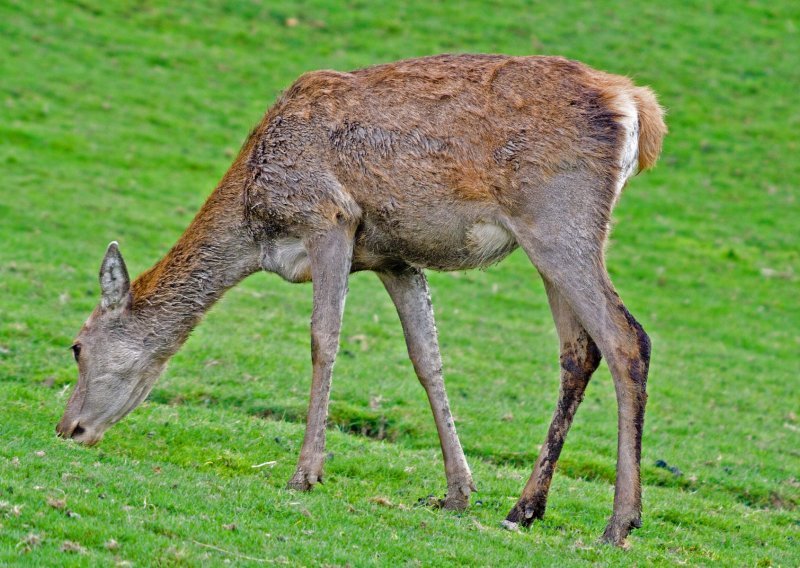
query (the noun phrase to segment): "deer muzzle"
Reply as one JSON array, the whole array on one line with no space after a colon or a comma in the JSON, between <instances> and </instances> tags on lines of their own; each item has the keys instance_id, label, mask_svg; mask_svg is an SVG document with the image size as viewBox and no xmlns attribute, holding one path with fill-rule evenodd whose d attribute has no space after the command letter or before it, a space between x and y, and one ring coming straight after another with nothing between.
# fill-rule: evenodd
<instances>
[{"instance_id":1,"label":"deer muzzle","mask_svg":"<svg viewBox=\"0 0 800 568\"><path fill-rule=\"evenodd\" d=\"M70 438L79 443L91 446L99 442L103 436L103 432L98 432L92 428L83 426L79 421L71 416L67 411L55 428L59 437L66 438Z\"/></svg>"}]
</instances>

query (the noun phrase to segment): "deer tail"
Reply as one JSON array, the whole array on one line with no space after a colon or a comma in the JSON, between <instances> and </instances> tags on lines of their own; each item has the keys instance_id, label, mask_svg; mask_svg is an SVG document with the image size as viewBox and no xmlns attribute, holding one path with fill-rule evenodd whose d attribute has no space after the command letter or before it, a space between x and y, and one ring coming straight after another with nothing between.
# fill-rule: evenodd
<instances>
[{"instance_id":1,"label":"deer tail","mask_svg":"<svg viewBox=\"0 0 800 568\"><path fill-rule=\"evenodd\" d=\"M659 105L655 93L647 87L635 87L632 94L637 108L639 120L638 159L639 172L654 167L662 149L663 139L667 132L667 127L664 121L665 110Z\"/></svg>"}]
</instances>

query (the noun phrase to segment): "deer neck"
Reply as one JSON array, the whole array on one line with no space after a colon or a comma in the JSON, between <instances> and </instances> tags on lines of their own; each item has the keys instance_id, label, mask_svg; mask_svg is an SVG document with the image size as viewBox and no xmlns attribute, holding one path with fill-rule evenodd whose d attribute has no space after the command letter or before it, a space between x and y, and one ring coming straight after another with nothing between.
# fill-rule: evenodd
<instances>
[{"instance_id":1,"label":"deer neck","mask_svg":"<svg viewBox=\"0 0 800 568\"><path fill-rule=\"evenodd\" d=\"M241 200L241 176L229 172L170 251L156 264L132 283L133 313L145 336L145 343L162 357L166 359L176 352L202 317L225 292L258 269L258 246L244 224Z\"/></svg>"}]
</instances>

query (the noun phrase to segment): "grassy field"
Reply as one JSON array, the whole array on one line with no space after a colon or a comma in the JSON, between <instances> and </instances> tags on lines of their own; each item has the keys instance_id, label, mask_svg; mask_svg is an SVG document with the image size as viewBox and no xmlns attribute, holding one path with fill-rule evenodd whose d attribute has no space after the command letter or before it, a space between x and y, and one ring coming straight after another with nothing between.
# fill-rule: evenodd
<instances>
[{"instance_id":1,"label":"grassy field","mask_svg":"<svg viewBox=\"0 0 800 568\"><path fill-rule=\"evenodd\" d=\"M800 105L800 5L793 1L632 3L621 1L557 3L412 1L403 3L300 1L121 2L0 0L0 481L0 563L107 565L112 563L155 564L443 565L700 564L797 566L800 562L800 364L800 237ZM179 353L147 402L90 449L56 439L53 430L76 378L69 343L98 298L97 271L106 243L118 238L132 273L142 272L169 248L226 169L249 129L282 90L303 71L320 68L348 69L406 57L449 51L562 54L653 86L669 110L670 133L659 168L632 181L617 210L608 266L622 297L650 334L654 345L643 453L644 523L623 551L596 543L612 505L617 410L610 375L603 365L588 390L554 479L547 519L515 534L498 525L521 491L546 431L558 390L557 340L539 277L520 252L485 272L430 274L451 401L479 491L464 514L433 510L419 503L446 490L431 412L406 356L399 320L376 277L362 273L352 278L332 396L326 483L307 495L284 490L299 451L310 379L308 325L311 289L258 273L224 297Z\"/></svg>"}]
</instances>

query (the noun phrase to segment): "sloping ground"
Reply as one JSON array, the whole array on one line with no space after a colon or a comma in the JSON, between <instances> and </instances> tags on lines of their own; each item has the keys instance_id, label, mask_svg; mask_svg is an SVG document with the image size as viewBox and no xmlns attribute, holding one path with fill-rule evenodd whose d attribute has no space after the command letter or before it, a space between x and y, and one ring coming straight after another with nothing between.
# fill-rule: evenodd
<instances>
[{"instance_id":1,"label":"sloping ground","mask_svg":"<svg viewBox=\"0 0 800 568\"><path fill-rule=\"evenodd\" d=\"M236 3L6 2L0 4L0 342L0 563L152 564L251 563L342 564L481 564L658 563L796 565L800 562L800 442L798 259L798 67L800 9L788 1L756 6L723 1L666 8L618 2L552 5L409 2L403 6L362 2ZM556 474L546 520L518 534L498 528L524 483L546 429L558 389L557 344L539 277L520 253L486 272L430 275L449 387L458 426L480 490L470 511L457 515L418 505L444 492L444 478L432 419L405 353L399 322L377 279L367 273L353 276L334 387L326 483L307 496L283 490L299 451L310 373L307 326L311 291L260 273L227 295L195 333L144 406L109 432L99 448L88 449L54 439L53 429L76 377L67 346L97 298L96 270L107 241L119 239L132 272L144 270L173 242L224 171L249 129L281 90L304 70L326 67L342 69L443 51L563 54L652 85L668 108L671 131L660 167L632 181L617 210L609 267L623 298L654 339L654 354L643 456L645 522L624 552L595 544L612 506L616 429L614 390L604 367L591 384Z\"/></svg>"}]
</instances>

